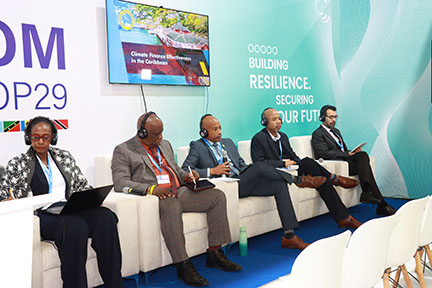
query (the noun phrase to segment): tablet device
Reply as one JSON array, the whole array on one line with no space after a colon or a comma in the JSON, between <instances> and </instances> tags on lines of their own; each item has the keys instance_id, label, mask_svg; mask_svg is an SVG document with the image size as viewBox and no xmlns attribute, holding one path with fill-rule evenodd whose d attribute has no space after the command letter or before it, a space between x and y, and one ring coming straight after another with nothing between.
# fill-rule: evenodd
<instances>
[{"instance_id":1,"label":"tablet device","mask_svg":"<svg viewBox=\"0 0 432 288\"><path fill-rule=\"evenodd\" d=\"M355 149L361 148L368 143L366 142L362 142L364 143L361 143L351 150L352 151L357 150Z\"/></svg>"},{"instance_id":2,"label":"tablet device","mask_svg":"<svg viewBox=\"0 0 432 288\"><path fill-rule=\"evenodd\" d=\"M58 202L54 203L46 209L43 210L43 212L51 214L60 215L77 212L96 207L100 206L103 202L108 194L112 189L113 185L104 186L72 193L67 202Z\"/></svg>"},{"instance_id":3,"label":"tablet device","mask_svg":"<svg viewBox=\"0 0 432 288\"><path fill-rule=\"evenodd\" d=\"M190 182L186 183L186 187L193 191L200 191L213 188L216 186L211 182L209 180L203 179L204 180L199 180L196 185L192 182L191 184Z\"/></svg>"}]
</instances>

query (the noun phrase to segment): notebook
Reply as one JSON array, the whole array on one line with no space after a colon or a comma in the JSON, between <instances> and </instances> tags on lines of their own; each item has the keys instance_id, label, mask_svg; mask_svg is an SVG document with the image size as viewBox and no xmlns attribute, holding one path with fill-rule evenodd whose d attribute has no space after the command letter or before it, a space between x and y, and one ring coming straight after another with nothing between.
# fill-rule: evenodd
<instances>
[{"instance_id":1,"label":"notebook","mask_svg":"<svg viewBox=\"0 0 432 288\"><path fill-rule=\"evenodd\" d=\"M198 181L197 185L193 184L195 183L189 183L191 182L186 183L186 185L190 190L195 191L200 191L208 189L211 189L215 187L215 185L211 182L205 179L203 179Z\"/></svg>"},{"instance_id":2,"label":"notebook","mask_svg":"<svg viewBox=\"0 0 432 288\"><path fill-rule=\"evenodd\" d=\"M103 202L108 194L112 189L114 185L108 185L104 186L73 193L67 202L57 202L53 204L46 209L43 210L43 212L56 215L60 215L77 212L96 207L100 206Z\"/></svg>"}]
</instances>

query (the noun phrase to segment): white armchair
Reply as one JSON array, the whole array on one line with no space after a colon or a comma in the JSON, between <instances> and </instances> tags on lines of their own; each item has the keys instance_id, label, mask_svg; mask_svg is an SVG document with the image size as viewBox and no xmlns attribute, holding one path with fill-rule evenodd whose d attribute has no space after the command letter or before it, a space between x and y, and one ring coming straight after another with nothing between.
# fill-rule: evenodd
<instances>
[{"instance_id":1,"label":"white armchair","mask_svg":"<svg viewBox=\"0 0 432 288\"><path fill-rule=\"evenodd\" d=\"M297 218L300 221L329 212L325 204L320 197L316 189L303 188L301 189L294 185L289 185L290 194ZM290 143L293 149L300 158L309 157L313 159L313 150L311 144L311 136L298 136L290 138ZM344 204L349 207L359 204L359 196L361 191L359 186L351 189L346 189L339 187L335 187ZM322 165L331 172L340 175L348 177L348 163L344 161L323 161ZM248 164L252 162L250 150L251 141L249 139L244 141L239 141L238 146L239 154ZM275 201L273 197L271 197L274 203L274 209L277 214ZM374 169L374 162L371 158L371 165ZM242 220L240 220L240 226L242 226ZM267 197L259 197L262 198L269 198Z\"/></svg>"},{"instance_id":2,"label":"white armchair","mask_svg":"<svg viewBox=\"0 0 432 288\"><path fill-rule=\"evenodd\" d=\"M112 191L105 200L103 205L111 209L117 216L119 220L118 225L118 229L122 254L122 276L125 277L137 274L139 272L138 261L138 256L136 252L138 248L137 215L136 203L127 199L123 199L117 198ZM33 256L32 287L38 288L61 287L62 283L60 269L60 260L57 251L52 242L48 241L41 241L39 227L39 218L34 215L33 228ZM103 284L103 282L100 276L97 264L96 254L90 245L92 240L88 240L88 256L86 265L88 282L89 288Z\"/></svg>"},{"instance_id":3,"label":"white armchair","mask_svg":"<svg viewBox=\"0 0 432 288\"><path fill-rule=\"evenodd\" d=\"M158 198L154 196L147 196L143 197L119 193L115 193L120 198L126 198L131 199L136 202L137 208L138 226L137 230L138 248L134 251L139 258L139 271L144 272L150 271L163 266L171 264L172 260L160 230L160 223ZM207 236L208 232L207 221L205 213L183 213L183 226L186 244L186 251L190 257L206 252L208 245L208 240ZM235 182L230 183L218 182L215 187L220 189L225 193L227 200L228 219L233 241L237 241L239 232L238 219L236 212L238 204L237 183ZM112 183L111 162L111 155L100 155L95 158L96 178L96 185L104 185Z\"/></svg>"}]
</instances>

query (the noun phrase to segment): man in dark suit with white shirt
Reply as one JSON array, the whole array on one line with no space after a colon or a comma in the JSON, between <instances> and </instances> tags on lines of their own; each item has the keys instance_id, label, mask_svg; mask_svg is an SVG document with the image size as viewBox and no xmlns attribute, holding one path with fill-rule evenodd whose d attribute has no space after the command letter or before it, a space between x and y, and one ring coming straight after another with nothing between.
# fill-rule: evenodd
<instances>
[{"instance_id":1,"label":"man in dark suit with white shirt","mask_svg":"<svg viewBox=\"0 0 432 288\"><path fill-rule=\"evenodd\" d=\"M309 245L301 240L298 236L294 234L294 229L299 226L295 214L288 189L287 183L294 183L300 187L320 187L325 180L325 177L313 177L309 176L301 177L297 177L282 171L277 170L263 163L260 163L248 166L239 154L235 145L231 139L227 138L221 138L221 125L218 119L210 114L205 114L200 121L200 139L190 143L190 151L182 166L184 170L188 171L189 167L197 171L200 176L210 178L223 176L236 178L240 179L239 184L239 194L240 198L251 196L274 196L276 200L278 210L284 232L281 244L282 248L292 248L303 249Z\"/></svg>"},{"instance_id":2,"label":"man in dark suit with white shirt","mask_svg":"<svg viewBox=\"0 0 432 288\"><path fill-rule=\"evenodd\" d=\"M359 147L352 151L348 150L341 133L335 126L338 117L335 106L329 105L324 105L320 111L320 120L323 124L312 133L312 145L317 159L320 158L327 160L343 160L349 162L349 175L358 175L362 189L360 201L366 203L379 204L376 210L377 214L387 216L395 213L395 209L385 201L377 185L371 168L368 154Z\"/></svg>"},{"instance_id":3,"label":"man in dark suit with white shirt","mask_svg":"<svg viewBox=\"0 0 432 288\"><path fill-rule=\"evenodd\" d=\"M264 110L261 115L261 124L266 127L254 135L251 142L251 156L254 163L265 163L273 167L286 167L290 165L299 165L298 174L301 175L324 176L327 180L322 185L316 188L320 196L328 208L330 215L341 228L349 228L356 229L362 224L351 216L333 186L340 186L346 188L351 188L359 185L356 180L331 173L313 159L306 157L301 159L293 150L291 146L287 135L280 131L282 124L281 116L277 110L269 107Z\"/></svg>"}]
</instances>

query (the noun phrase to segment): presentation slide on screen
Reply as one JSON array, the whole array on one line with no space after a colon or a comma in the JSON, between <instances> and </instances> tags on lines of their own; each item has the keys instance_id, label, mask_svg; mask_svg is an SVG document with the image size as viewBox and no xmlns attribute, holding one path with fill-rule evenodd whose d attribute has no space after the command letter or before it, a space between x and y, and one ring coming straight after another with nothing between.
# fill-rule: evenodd
<instances>
[{"instance_id":1,"label":"presentation slide on screen","mask_svg":"<svg viewBox=\"0 0 432 288\"><path fill-rule=\"evenodd\" d=\"M210 86L208 16L146 5L123 1L107 0L107 22L108 48L110 71L110 83L135 84L154 84L177 85Z\"/></svg>"}]
</instances>

